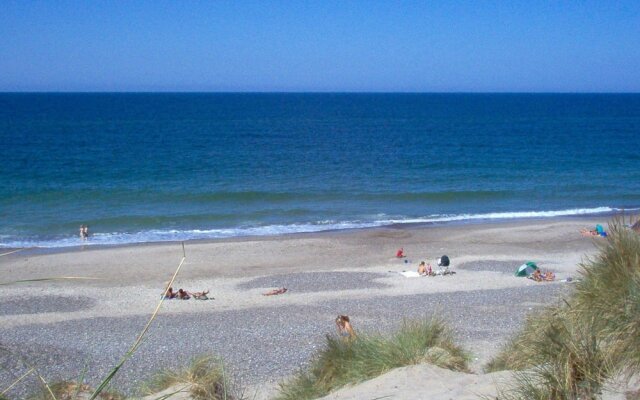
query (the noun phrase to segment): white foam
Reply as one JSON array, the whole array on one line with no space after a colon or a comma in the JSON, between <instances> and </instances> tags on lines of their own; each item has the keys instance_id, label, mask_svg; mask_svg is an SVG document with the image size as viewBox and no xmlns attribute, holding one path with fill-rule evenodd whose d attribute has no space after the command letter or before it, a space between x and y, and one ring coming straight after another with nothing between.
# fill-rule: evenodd
<instances>
[{"instance_id":1,"label":"white foam","mask_svg":"<svg viewBox=\"0 0 640 400\"><path fill-rule=\"evenodd\" d=\"M377 227L394 224L411 223L431 223L480 220L496 220L556 217L613 213L623 210L609 207L589 208L547 211L500 212L475 214L441 215L434 215L416 218L390 217L383 214L378 214L369 221L342 221L326 220L309 223L214 229L204 230L199 229L187 230L150 230L138 232L125 232L95 233L86 241L82 241L75 235L67 237L43 240L13 240L8 236L0 237L0 247L13 247L17 248L28 247L55 248L85 245L112 245L153 242L180 241L251 236L269 236L286 234ZM640 209L628 209L625 211L636 211Z\"/></svg>"}]
</instances>

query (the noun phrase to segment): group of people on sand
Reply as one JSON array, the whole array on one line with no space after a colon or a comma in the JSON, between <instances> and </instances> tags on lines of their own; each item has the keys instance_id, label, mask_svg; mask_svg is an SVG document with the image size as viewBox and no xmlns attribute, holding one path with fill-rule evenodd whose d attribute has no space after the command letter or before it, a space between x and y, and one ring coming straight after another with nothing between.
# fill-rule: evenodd
<instances>
[{"instance_id":1,"label":"group of people on sand","mask_svg":"<svg viewBox=\"0 0 640 400\"><path fill-rule=\"evenodd\" d=\"M444 255L436 260L438 268L438 271L434 271L433 266L425 261L421 261L418 267L417 272L420 276L427 276L446 275L454 273L449 270L450 261L448 256ZM407 258L403 248L399 248L396 253L396 258ZM405 260L405 264L409 261Z\"/></svg>"},{"instance_id":2,"label":"group of people on sand","mask_svg":"<svg viewBox=\"0 0 640 400\"><path fill-rule=\"evenodd\" d=\"M542 272L538 269L536 269L532 274L527 277L537 282L550 281L554 281L555 279L555 275L552 271L548 271Z\"/></svg>"},{"instance_id":3,"label":"group of people on sand","mask_svg":"<svg viewBox=\"0 0 640 400\"><path fill-rule=\"evenodd\" d=\"M432 271L432 267L430 263L425 263L425 261L422 261L419 265L417 273L421 276L432 276L436 274Z\"/></svg>"},{"instance_id":4,"label":"group of people on sand","mask_svg":"<svg viewBox=\"0 0 640 400\"><path fill-rule=\"evenodd\" d=\"M192 298L198 300L208 300L214 298L208 296L209 290L198 292L191 292L184 290L181 288L176 292L174 292L172 287L168 287L162 295L163 299L171 299L188 300ZM271 296L283 294L289 290L285 287L282 287L263 293L263 296Z\"/></svg>"},{"instance_id":5,"label":"group of people on sand","mask_svg":"<svg viewBox=\"0 0 640 400\"><path fill-rule=\"evenodd\" d=\"M188 300L192 298L198 300L209 300L210 298L208 296L209 290L198 292L189 292L181 288L176 292L174 292L172 287L168 287L162 295L164 299L171 299Z\"/></svg>"}]
</instances>

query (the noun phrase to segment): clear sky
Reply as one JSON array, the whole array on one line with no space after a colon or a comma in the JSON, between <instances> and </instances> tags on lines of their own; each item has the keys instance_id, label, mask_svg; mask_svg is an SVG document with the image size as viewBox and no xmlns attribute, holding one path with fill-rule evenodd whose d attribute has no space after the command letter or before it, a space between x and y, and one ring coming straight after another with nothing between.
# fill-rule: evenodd
<instances>
[{"instance_id":1,"label":"clear sky","mask_svg":"<svg viewBox=\"0 0 640 400\"><path fill-rule=\"evenodd\" d=\"M3 1L0 5L0 91L275 91L526 92L640 92L640 1L377 1L145 1Z\"/></svg>"}]
</instances>

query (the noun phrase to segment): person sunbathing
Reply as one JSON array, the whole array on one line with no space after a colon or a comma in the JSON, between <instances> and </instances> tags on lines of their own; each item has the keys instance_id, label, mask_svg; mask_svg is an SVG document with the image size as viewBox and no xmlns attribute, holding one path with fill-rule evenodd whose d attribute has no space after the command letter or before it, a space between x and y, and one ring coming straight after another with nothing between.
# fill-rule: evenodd
<instances>
[{"instance_id":1,"label":"person sunbathing","mask_svg":"<svg viewBox=\"0 0 640 400\"><path fill-rule=\"evenodd\" d=\"M417 269L418 274L422 276L426 276L427 274L427 270L425 261L423 261L419 264L418 271Z\"/></svg>"},{"instance_id":2,"label":"person sunbathing","mask_svg":"<svg viewBox=\"0 0 640 400\"><path fill-rule=\"evenodd\" d=\"M205 290L207 291L197 292L193 292L187 293L195 299L198 300L209 300L209 297L207 296L209 292L209 290Z\"/></svg>"},{"instance_id":3,"label":"person sunbathing","mask_svg":"<svg viewBox=\"0 0 640 400\"><path fill-rule=\"evenodd\" d=\"M405 256L403 248L401 248L397 250L396 257L399 258L404 258Z\"/></svg>"},{"instance_id":4,"label":"person sunbathing","mask_svg":"<svg viewBox=\"0 0 640 400\"><path fill-rule=\"evenodd\" d=\"M191 298L191 297L188 292L183 290L184 289L179 289L178 293L176 295L178 299L183 300L187 300Z\"/></svg>"},{"instance_id":5,"label":"person sunbathing","mask_svg":"<svg viewBox=\"0 0 640 400\"><path fill-rule=\"evenodd\" d=\"M535 270L531 275L529 278L537 282L550 281L556 280L555 279L555 274L551 271L545 271L544 273L539 270Z\"/></svg>"},{"instance_id":6,"label":"person sunbathing","mask_svg":"<svg viewBox=\"0 0 640 400\"><path fill-rule=\"evenodd\" d=\"M542 278L545 281L551 281L555 280L555 274L551 271L547 271L543 273Z\"/></svg>"},{"instance_id":7,"label":"person sunbathing","mask_svg":"<svg viewBox=\"0 0 640 400\"><path fill-rule=\"evenodd\" d=\"M542 280L542 275L540 270L538 269L537 269L528 277L531 279L537 282L541 282Z\"/></svg>"},{"instance_id":8,"label":"person sunbathing","mask_svg":"<svg viewBox=\"0 0 640 400\"><path fill-rule=\"evenodd\" d=\"M429 263L425 263L425 261L422 261L418 267L418 271L419 275L424 276L430 276L434 275L431 264Z\"/></svg>"},{"instance_id":9,"label":"person sunbathing","mask_svg":"<svg viewBox=\"0 0 640 400\"><path fill-rule=\"evenodd\" d=\"M607 237L607 234L602 225L598 224L595 227L595 229L591 230L584 228L580 231L582 236L591 237L589 236L594 236Z\"/></svg>"},{"instance_id":10,"label":"person sunbathing","mask_svg":"<svg viewBox=\"0 0 640 400\"><path fill-rule=\"evenodd\" d=\"M263 293L263 296L269 296L282 294L286 292L287 292L288 289L284 287L282 288L274 289L265 293Z\"/></svg>"},{"instance_id":11,"label":"person sunbathing","mask_svg":"<svg viewBox=\"0 0 640 400\"><path fill-rule=\"evenodd\" d=\"M163 294L164 299L172 299L176 297L176 293L174 291L173 293L172 287L168 287L164 293Z\"/></svg>"},{"instance_id":12,"label":"person sunbathing","mask_svg":"<svg viewBox=\"0 0 640 400\"><path fill-rule=\"evenodd\" d=\"M345 315L339 315L335 321L338 332L338 335L344 339L352 339L356 337L356 334L350 322L350 318Z\"/></svg>"}]
</instances>

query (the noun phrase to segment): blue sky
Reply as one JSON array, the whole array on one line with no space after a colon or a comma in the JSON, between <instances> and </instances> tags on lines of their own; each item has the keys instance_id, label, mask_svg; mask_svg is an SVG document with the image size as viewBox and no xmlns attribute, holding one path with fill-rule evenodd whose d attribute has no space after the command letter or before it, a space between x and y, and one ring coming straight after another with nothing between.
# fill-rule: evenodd
<instances>
[{"instance_id":1,"label":"blue sky","mask_svg":"<svg viewBox=\"0 0 640 400\"><path fill-rule=\"evenodd\" d=\"M4 1L0 10L0 91L299 91L504 92L640 92L640 1L441 1L314 1Z\"/></svg>"}]
</instances>

